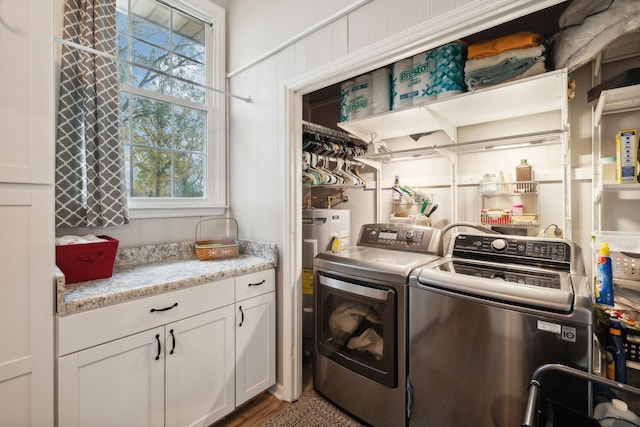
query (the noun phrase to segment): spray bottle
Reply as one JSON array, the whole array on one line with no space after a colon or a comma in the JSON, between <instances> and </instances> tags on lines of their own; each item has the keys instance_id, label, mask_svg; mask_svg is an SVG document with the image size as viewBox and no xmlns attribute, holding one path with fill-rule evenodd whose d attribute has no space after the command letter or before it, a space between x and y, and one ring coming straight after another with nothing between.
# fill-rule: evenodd
<instances>
[{"instance_id":1,"label":"spray bottle","mask_svg":"<svg viewBox=\"0 0 640 427\"><path fill-rule=\"evenodd\" d=\"M597 303L610 306L614 306L613 278L612 265L608 243L604 242L601 247L597 261L597 270L595 280L595 294Z\"/></svg>"}]
</instances>

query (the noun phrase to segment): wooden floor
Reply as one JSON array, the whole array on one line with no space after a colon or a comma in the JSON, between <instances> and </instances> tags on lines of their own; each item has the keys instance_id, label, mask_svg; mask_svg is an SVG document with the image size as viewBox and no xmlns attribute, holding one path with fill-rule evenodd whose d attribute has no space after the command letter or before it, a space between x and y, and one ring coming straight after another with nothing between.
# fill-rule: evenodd
<instances>
[{"instance_id":1,"label":"wooden floor","mask_svg":"<svg viewBox=\"0 0 640 427\"><path fill-rule=\"evenodd\" d=\"M262 427L266 421L288 407L293 403L279 400L269 392L263 392L237 409L226 417L212 425L211 427ZM312 375L311 362L303 364L303 391L312 387Z\"/></svg>"},{"instance_id":2,"label":"wooden floor","mask_svg":"<svg viewBox=\"0 0 640 427\"><path fill-rule=\"evenodd\" d=\"M212 427L228 427L263 426L266 421L280 412L293 403L279 400L269 392L264 392L259 395L242 406L226 417L214 424Z\"/></svg>"}]
</instances>

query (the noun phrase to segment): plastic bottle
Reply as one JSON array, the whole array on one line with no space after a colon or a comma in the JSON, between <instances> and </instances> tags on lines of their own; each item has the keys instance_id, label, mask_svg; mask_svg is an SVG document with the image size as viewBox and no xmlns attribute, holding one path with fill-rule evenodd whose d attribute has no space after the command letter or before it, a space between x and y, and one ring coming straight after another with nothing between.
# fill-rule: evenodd
<instances>
[{"instance_id":1,"label":"plastic bottle","mask_svg":"<svg viewBox=\"0 0 640 427\"><path fill-rule=\"evenodd\" d=\"M521 163L516 166L516 182L527 181L532 181L532 167L528 164L526 159L521 159Z\"/></svg>"},{"instance_id":2,"label":"plastic bottle","mask_svg":"<svg viewBox=\"0 0 640 427\"><path fill-rule=\"evenodd\" d=\"M602 243L597 261L597 268L595 280L596 280L595 287L596 302L603 305L614 306L613 276L612 269L612 262L610 256L610 250L607 242Z\"/></svg>"},{"instance_id":3,"label":"plastic bottle","mask_svg":"<svg viewBox=\"0 0 640 427\"><path fill-rule=\"evenodd\" d=\"M593 417L599 421L601 426L605 427L620 426L628 426L635 425L640 426L640 417L629 409L627 403L618 399L614 399L610 402L602 402L597 405L594 410ZM624 423L617 420L625 420L634 424Z\"/></svg>"},{"instance_id":4,"label":"plastic bottle","mask_svg":"<svg viewBox=\"0 0 640 427\"><path fill-rule=\"evenodd\" d=\"M622 383L626 383L626 354L623 346L622 337L622 327L620 322L617 317L613 316L609 320L609 344L606 349L606 368L607 378Z\"/></svg>"},{"instance_id":5,"label":"plastic bottle","mask_svg":"<svg viewBox=\"0 0 640 427\"><path fill-rule=\"evenodd\" d=\"M402 195L401 191L398 190L400 190L400 185L399 176L396 175L394 181L393 187L398 191L392 191L392 201L395 202L399 202Z\"/></svg>"}]
</instances>

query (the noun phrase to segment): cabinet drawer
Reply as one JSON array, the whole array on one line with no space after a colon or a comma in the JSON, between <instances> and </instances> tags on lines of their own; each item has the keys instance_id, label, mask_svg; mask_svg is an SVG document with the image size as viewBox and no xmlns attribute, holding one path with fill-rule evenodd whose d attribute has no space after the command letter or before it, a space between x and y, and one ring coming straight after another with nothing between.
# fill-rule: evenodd
<instances>
[{"instance_id":1,"label":"cabinet drawer","mask_svg":"<svg viewBox=\"0 0 640 427\"><path fill-rule=\"evenodd\" d=\"M266 293L271 292L275 290L275 269L269 269L271 270L262 271L240 276L235 278L235 300L239 301Z\"/></svg>"},{"instance_id":2,"label":"cabinet drawer","mask_svg":"<svg viewBox=\"0 0 640 427\"><path fill-rule=\"evenodd\" d=\"M133 334L214 309L234 303L234 279L231 278L202 285L152 296L89 311L57 318L58 336L58 355L60 356Z\"/></svg>"}]
</instances>

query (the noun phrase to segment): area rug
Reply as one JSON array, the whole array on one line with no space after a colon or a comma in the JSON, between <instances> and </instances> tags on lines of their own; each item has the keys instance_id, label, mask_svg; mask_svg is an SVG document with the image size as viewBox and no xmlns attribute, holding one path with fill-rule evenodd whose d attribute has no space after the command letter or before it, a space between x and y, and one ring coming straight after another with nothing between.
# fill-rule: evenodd
<instances>
[{"instance_id":1,"label":"area rug","mask_svg":"<svg viewBox=\"0 0 640 427\"><path fill-rule=\"evenodd\" d=\"M335 427L339 426L350 427L364 427L362 424L353 419L348 415L335 407L311 389L305 391L295 403L272 418L265 423L263 427L282 427L287 426L312 427Z\"/></svg>"}]
</instances>

